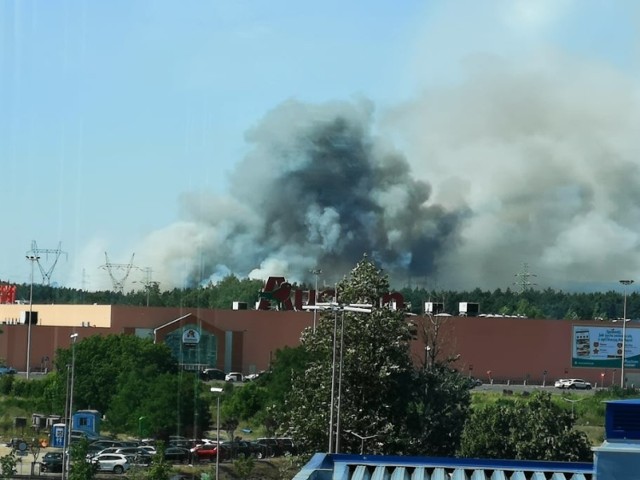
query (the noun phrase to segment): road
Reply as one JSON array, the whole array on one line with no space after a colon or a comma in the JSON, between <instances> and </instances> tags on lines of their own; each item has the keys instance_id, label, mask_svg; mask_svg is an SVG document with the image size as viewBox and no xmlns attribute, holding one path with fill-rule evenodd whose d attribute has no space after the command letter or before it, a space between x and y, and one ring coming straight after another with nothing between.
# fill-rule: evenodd
<instances>
[{"instance_id":1,"label":"road","mask_svg":"<svg viewBox=\"0 0 640 480\"><path fill-rule=\"evenodd\" d=\"M536 391L543 391L548 392L554 395L578 394L579 395L591 395L596 391L595 389L587 390L571 390L555 388L553 385L549 386L533 385L524 385L520 383L518 384L512 384L508 385L504 384L484 384L473 389L474 392L484 392L503 393L510 392L513 394L520 394L524 392L532 393Z\"/></svg>"}]
</instances>

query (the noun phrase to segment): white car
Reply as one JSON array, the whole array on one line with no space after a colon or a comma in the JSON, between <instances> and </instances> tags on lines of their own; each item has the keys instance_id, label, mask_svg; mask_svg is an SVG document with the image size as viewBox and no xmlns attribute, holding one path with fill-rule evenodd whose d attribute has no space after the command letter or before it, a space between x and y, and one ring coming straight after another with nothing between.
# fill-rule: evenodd
<instances>
[{"instance_id":1,"label":"white car","mask_svg":"<svg viewBox=\"0 0 640 480\"><path fill-rule=\"evenodd\" d=\"M99 471L105 471L112 472L116 474L121 474L129 470L130 465L126 456L122 454L114 453L105 453L103 454L99 454L91 459L91 462L96 466Z\"/></svg>"},{"instance_id":2,"label":"white car","mask_svg":"<svg viewBox=\"0 0 640 480\"><path fill-rule=\"evenodd\" d=\"M572 378L574 379L560 379L555 382L555 387L563 389L584 389L588 390L592 388L591 383L581 379Z\"/></svg>"},{"instance_id":3,"label":"white car","mask_svg":"<svg viewBox=\"0 0 640 480\"><path fill-rule=\"evenodd\" d=\"M244 381L244 377L242 373L238 372L229 372L225 377L225 381L230 382L242 382Z\"/></svg>"},{"instance_id":4,"label":"white car","mask_svg":"<svg viewBox=\"0 0 640 480\"><path fill-rule=\"evenodd\" d=\"M556 389L557 388L565 388L567 384L568 381L569 383L569 379L560 379L556 380L554 385Z\"/></svg>"}]
</instances>

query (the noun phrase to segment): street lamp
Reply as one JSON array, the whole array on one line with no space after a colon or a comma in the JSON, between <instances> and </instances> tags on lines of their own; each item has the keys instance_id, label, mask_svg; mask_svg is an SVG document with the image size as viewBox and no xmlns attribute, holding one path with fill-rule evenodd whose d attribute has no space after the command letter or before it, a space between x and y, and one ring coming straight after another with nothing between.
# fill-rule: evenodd
<instances>
[{"instance_id":1,"label":"street lamp","mask_svg":"<svg viewBox=\"0 0 640 480\"><path fill-rule=\"evenodd\" d=\"M361 447L360 454L363 455L364 453L364 441L372 438L375 438L377 435L362 436L357 433L350 430L347 430L347 432L355 436L361 440Z\"/></svg>"},{"instance_id":2,"label":"street lamp","mask_svg":"<svg viewBox=\"0 0 640 480\"><path fill-rule=\"evenodd\" d=\"M627 294L627 286L632 284L635 280L620 280L620 282L624 287L623 321L622 332L622 345L621 368L621 375L620 384L621 388L624 388L625 384L625 366L626 344L626 326L627 320L626 316Z\"/></svg>"},{"instance_id":3,"label":"street lamp","mask_svg":"<svg viewBox=\"0 0 640 480\"><path fill-rule=\"evenodd\" d=\"M216 480L219 480L219 465L220 443L220 398L224 388L218 387L211 387L210 391L217 394L217 402L216 425L216 455L215 476Z\"/></svg>"},{"instance_id":4,"label":"street lamp","mask_svg":"<svg viewBox=\"0 0 640 480\"><path fill-rule=\"evenodd\" d=\"M30 289L29 304L29 312L28 325L27 342L26 365L26 379L29 380L30 378L30 365L31 343L31 332L33 297L34 266L34 263L38 261L40 257L35 255L27 255L25 258L31 262Z\"/></svg>"},{"instance_id":5,"label":"street lamp","mask_svg":"<svg viewBox=\"0 0 640 480\"><path fill-rule=\"evenodd\" d=\"M342 384L343 361L344 339L344 312L346 311L367 313L371 313L371 305L366 304L351 304L353 305L342 306L341 320L340 343L339 369L338 382L338 392L336 412L336 444L335 453L339 453L340 447L340 430L341 432L340 423Z\"/></svg>"},{"instance_id":6,"label":"street lamp","mask_svg":"<svg viewBox=\"0 0 640 480\"><path fill-rule=\"evenodd\" d=\"M73 416L73 398L74 388L75 366L75 346L78 335L78 333L74 333L69 336L72 342L72 351L71 374L69 397L69 423L67 429L67 436L66 449L70 450L73 422L72 420ZM66 472L68 478L69 464L70 462L69 453L67 453L66 462L63 466L63 470Z\"/></svg>"},{"instance_id":7,"label":"street lamp","mask_svg":"<svg viewBox=\"0 0 640 480\"><path fill-rule=\"evenodd\" d=\"M142 441L142 421L146 419L146 417L144 416L140 416L138 421L139 423L139 439L141 443Z\"/></svg>"},{"instance_id":8,"label":"street lamp","mask_svg":"<svg viewBox=\"0 0 640 480\"><path fill-rule=\"evenodd\" d=\"M563 396L562 399L570 403L571 403L571 411L572 419L575 419L574 408L575 403L581 401L585 399L587 397L583 397L578 399L571 399Z\"/></svg>"},{"instance_id":9,"label":"street lamp","mask_svg":"<svg viewBox=\"0 0 640 480\"><path fill-rule=\"evenodd\" d=\"M310 270L310 271L314 276L315 274L315 300L314 302L317 306L318 300L318 277L321 273L322 275L322 270L318 268ZM315 335L316 325L317 309L313 309L313 332Z\"/></svg>"}]
</instances>

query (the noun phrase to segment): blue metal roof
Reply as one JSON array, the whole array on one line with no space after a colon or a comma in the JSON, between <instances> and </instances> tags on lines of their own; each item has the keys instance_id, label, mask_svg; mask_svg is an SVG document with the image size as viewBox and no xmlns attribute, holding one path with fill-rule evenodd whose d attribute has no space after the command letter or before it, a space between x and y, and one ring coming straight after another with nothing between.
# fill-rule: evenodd
<instances>
[{"instance_id":1,"label":"blue metal roof","mask_svg":"<svg viewBox=\"0 0 640 480\"><path fill-rule=\"evenodd\" d=\"M594 480L594 464L588 463L531 461L453 458L393 456L336 454L327 454L317 453L310 460L294 478L294 480Z\"/></svg>"}]
</instances>

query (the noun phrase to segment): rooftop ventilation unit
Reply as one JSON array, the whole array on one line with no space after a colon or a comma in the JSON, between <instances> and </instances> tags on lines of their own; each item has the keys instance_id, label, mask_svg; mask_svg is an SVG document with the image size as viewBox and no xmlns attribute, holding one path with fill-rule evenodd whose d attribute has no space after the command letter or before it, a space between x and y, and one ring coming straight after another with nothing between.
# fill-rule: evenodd
<instances>
[{"instance_id":1,"label":"rooftop ventilation unit","mask_svg":"<svg viewBox=\"0 0 640 480\"><path fill-rule=\"evenodd\" d=\"M442 302L425 302L424 305L424 310L425 314L430 314L434 315L436 314L443 313L444 311L444 303Z\"/></svg>"},{"instance_id":2,"label":"rooftop ventilation unit","mask_svg":"<svg viewBox=\"0 0 640 480\"><path fill-rule=\"evenodd\" d=\"M474 317L478 316L479 312L479 303L463 302L459 302L459 316L467 316Z\"/></svg>"},{"instance_id":3,"label":"rooftop ventilation unit","mask_svg":"<svg viewBox=\"0 0 640 480\"><path fill-rule=\"evenodd\" d=\"M233 310L246 310L248 309L248 305L247 302L234 301L233 304Z\"/></svg>"}]
</instances>

